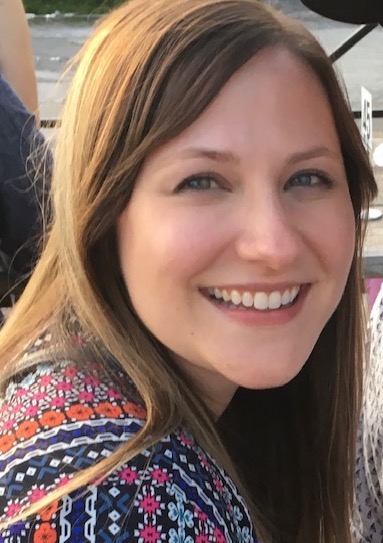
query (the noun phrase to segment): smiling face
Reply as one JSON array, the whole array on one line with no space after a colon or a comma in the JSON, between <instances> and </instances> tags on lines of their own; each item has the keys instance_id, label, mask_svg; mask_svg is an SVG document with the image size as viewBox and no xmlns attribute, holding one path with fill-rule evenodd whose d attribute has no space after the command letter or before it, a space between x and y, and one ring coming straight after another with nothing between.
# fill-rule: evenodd
<instances>
[{"instance_id":1,"label":"smiling face","mask_svg":"<svg viewBox=\"0 0 383 543\"><path fill-rule=\"evenodd\" d=\"M232 77L212 104L186 131L151 155L144 165L129 203L118 222L118 241L122 272L135 310L148 329L166 346L209 395L215 410L220 413L230 400L237 386L252 388L268 388L283 385L298 373L308 358L323 328L339 303L347 278L354 250L354 217L338 138L328 101L318 79L296 57L286 51L267 49L256 55Z\"/></svg>"}]
</instances>

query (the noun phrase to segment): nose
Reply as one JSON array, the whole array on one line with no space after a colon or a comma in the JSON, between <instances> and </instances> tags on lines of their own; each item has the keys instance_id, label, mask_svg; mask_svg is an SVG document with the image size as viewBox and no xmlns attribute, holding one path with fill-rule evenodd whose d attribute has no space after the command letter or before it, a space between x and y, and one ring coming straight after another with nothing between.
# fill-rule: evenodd
<instances>
[{"instance_id":1,"label":"nose","mask_svg":"<svg viewBox=\"0 0 383 543\"><path fill-rule=\"evenodd\" d=\"M236 241L236 252L241 259L251 262L258 262L270 270L279 271L286 269L296 263L301 252L304 241L300 232L294 216L289 212L288 205L282 202L280 197L275 195L260 201L250 197L243 207L241 214L240 227Z\"/></svg>"}]
</instances>

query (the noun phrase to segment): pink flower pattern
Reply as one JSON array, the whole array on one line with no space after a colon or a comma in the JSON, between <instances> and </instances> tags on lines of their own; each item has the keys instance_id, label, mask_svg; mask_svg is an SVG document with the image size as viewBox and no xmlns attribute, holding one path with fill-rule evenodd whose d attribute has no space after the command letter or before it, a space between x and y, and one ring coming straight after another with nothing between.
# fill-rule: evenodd
<instances>
[{"instance_id":1,"label":"pink flower pattern","mask_svg":"<svg viewBox=\"0 0 383 543\"><path fill-rule=\"evenodd\" d=\"M65 399L62 397L58 396L56 397L51 399L51 405L54 407L59 408L64 407L64 406L66 403Z\"/></svg>"},{"instance_id":2,"label":"pink flower pattern","mask_svg":"<svg viewBox=\"0 0 383 543\"><path fill-rule=\"evenodd\" d=\"M120 475L120 479L124 481L129 484L131 484L135 482L138 477L138 475L136 471L131 469L132 468L127 467L122 470L119 475Z\"/></svg>"},{"instance_id":3,"label":"pink flower pattern","mask_svg":"<svg viewBox=\"0 0 383 543\"><path fill-rule=\"evenodd\" d=\"M35 515L17 525L18 543L50 543L62 543L72 541L95 543L99 540L108 541L111 535L118 534L119 541L136 541L140 543L225 543L226 533L235 542L241 534L241 543L256 543L248 513L231 480L197 444L187 430L182 428L158 441L155 445L131 458L115 471L104 473L89 482L88 487L74 492L67 488L75 500L70 508L61 501L55 501ZM36 506L55 489L65 488L80 470L103 460L117 448L124 445L145 423L145 407L132 383L119 367L114 370L115 380L100 365L90 370L65 362L61 365L57 363L35 368L22 382L13 384L6 401L0 400L0 522L14 517L28 505ZM94 538L86 531L86 520L90 514L95 521ZM65 414L82 409L82 417L68 418ZM0 530L0 542L10 538ZM65 534L60 529L65 524Z\"/></svg>"},{"instance_id":4,"label":"pink flower pattern","mask_svg":"<svg viewBox=\"0 0 383 543\"><path fill-rule=\"evenodd\" d=\"M92 392L88 391L84 391L79 394L79 399L84 402L91 402L94 400L95 396L96 395Z\"/></svg>"}]
</instances>

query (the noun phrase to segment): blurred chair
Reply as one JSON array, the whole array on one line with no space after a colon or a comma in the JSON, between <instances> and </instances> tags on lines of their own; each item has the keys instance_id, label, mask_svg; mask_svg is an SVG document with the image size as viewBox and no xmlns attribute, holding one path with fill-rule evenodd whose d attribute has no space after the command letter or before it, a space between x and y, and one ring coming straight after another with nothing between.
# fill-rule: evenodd
<instances>
[{"instance_id":1,"label":"blurred chair","mask_svg":"<svg viewBox=\"0 0 383 543\"><path fill-rule=\"evenodd\" d=\"M301 0L304 5L310 9L325 17L343 22L356 24L383 23L383 0Z\"/></svg>"}]
</instances>

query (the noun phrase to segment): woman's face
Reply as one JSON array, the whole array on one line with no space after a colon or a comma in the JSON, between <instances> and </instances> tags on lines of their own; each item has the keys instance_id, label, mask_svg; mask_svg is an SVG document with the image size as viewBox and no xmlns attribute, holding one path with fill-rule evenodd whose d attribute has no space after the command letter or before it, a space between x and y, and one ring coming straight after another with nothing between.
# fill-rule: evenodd
<instances>
[{"instance_id":1,"label":"woman's face","mask_svg":"<svg viewBox=\"0 0 383 543\"><path fill-rule=\"evenodd\" d=\"M123 275L135 310L146 326L175 356L178 362L201 384L218 413L226 406L238 385L249 388L270 388L285 384L299 372L309 356L324 326L339 303L347 278L354 250L354 218L340 146L328 100L318 80L299 59L286 51L267 49L256 55L232 77L212 104L186 131L149 157L142 170L131 199L118 222L119 251Z\"/></svg>"}]
</instances>

